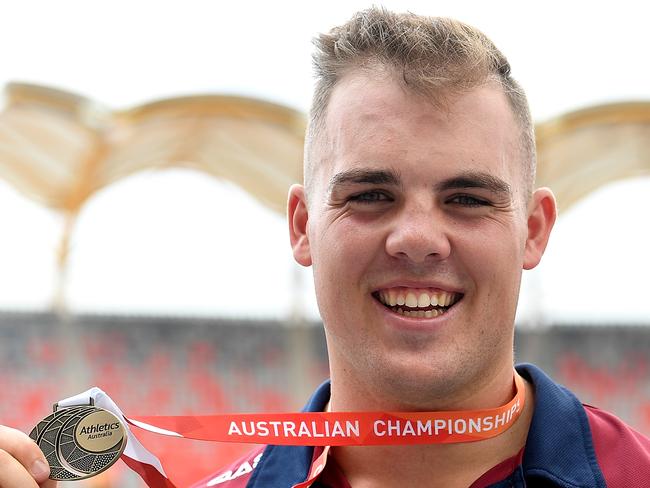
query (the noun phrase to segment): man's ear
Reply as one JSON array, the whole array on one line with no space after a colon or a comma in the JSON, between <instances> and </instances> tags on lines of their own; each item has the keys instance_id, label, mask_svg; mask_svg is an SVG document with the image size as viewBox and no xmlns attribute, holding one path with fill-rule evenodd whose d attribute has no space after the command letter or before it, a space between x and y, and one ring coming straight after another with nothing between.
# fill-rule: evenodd
<instances>
[{"instance_id":1,"label":"man's ear","mask_svg":"<svg viewBox=\"0 0 650 488\"><path fill-rule=\"evenodd\" d=\"M528 227L528 234L525 247L524 260L523 268L528 270L537 266L540 261L548 242L550 234L557 216L555 197L549 188L541 188L536 190L533 194L530 204L527 223Z\"/></svg>"},{"instance_id":2,"label":"man's ear","mask_svg":"<svg viewBox=\"0 0 650 488\"><path fill-rule=\"evenodd\" d=\"M288 197L288 218L290 238L290 242L292 247L294 258L297 262L303 266L310 266L312 263L309 240L307 231L308 223L308 209L304 186L295 184L290 187Z\"/></svg>"}]
</instances>

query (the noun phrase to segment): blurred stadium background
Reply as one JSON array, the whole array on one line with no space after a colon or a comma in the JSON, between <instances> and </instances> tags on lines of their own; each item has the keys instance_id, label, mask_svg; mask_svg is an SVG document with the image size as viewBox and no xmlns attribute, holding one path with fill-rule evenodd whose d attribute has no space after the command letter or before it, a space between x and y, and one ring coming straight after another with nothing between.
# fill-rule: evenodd
<instances>
[{"instance_id":1,"label":"blurred stadium background","mask_svg":"<svg viewBox=\"0 0 650 488\"><path fill-rule=\"evenodd\" d=\"M181 9L145 3L136 7L118 2L98 18L84 2L64 2L33 20L28 2L12 11L0 41L17 47L6 61L0 80L5 86L0 127L0 223L4 231L0 251L0 423L29 431L57 400L96 385L108 392L127 414L137 415L296 410L327 375L327 360L308 270L300 270L290 259L283 214L287 185L300 179L302 134L310 90L308 38L344 20L365 2L308 7L296 2L255 8L259 16L249 17L246 5L209 6L191 1ZM510 57L516 75L528 91L537 125L539 156L538 184L550 186L558 196L561 216L542 267L524 275L516 341L517 361L535 362L587 402L614 412L650 436L650 305L648 290L650 227L647 221L650 162L650 69L644 61L643 14L624 1L614 10L589 10L591 22L582 22L586 7L548 5L543 11L522 11L515 1L497 9L470 2L442 2L434 8L424 2L385 2L390 8L457 17L484 29ZM155 439L169 465L192 467L181 487L227 464L251 446ZM75 485L97 488L142 486L120 463L101 476ZM97 21L78 24L64 19L66 10ZM246 17L247 35L231 28ZM282 52L263 40L269 37L283 44ZM148 24L149 39L142 41L142 23ZM504 12L517 14L518 22L504 19ZM34 29L18 31L29 20ZM113 111L107 105L132 107ZM204 94L177 98L177 93ZM297 25L286 16L305 20Z\"/></svg>"}]
</instances>

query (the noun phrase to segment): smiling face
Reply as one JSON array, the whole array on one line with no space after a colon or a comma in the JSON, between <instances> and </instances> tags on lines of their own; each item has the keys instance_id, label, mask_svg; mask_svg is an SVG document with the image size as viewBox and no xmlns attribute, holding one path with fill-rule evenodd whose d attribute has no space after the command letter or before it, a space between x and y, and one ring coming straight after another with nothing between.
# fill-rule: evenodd
<instances>
[{"instance_id":1,"label":"smiling face","mask_svg":"<svg viewBox=\"0 0 650 488\"><path fill-rule=\"evenodd\" d=\"M406 89L387 75L352 73L336 85L329 103L325 126L314 147L315 169L308 199L299 185L291 189L289 208L294 257L303 265L312 265L318 302L325 326L332 375L333 401L339 397L337 408L363 408L382 406L396 408L467 407L480 389L489 392L499 378L512 382L513 326L522 268L534 267L541 257L555 213L551 195L537 193L527 202L524 172L518 145L519 131L504 94L496 85L485 85L451 97L442 109Z\"/></svg>"}]
</instances>

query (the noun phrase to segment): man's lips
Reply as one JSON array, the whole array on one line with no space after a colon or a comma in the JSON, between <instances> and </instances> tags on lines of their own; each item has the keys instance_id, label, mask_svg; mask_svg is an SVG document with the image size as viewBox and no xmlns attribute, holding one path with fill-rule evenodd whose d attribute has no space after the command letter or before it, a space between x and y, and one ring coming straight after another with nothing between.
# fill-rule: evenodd
<instances>
[{"instance_id":1,"label":"man's lips","mask_svg":"<svg viewBox=\"0 0 650 488\"><path fill-rule=\"evenodd\" d=\"M409 317L424 318L434 318L444 313L464 296L461 293L433 288L390 287L378 290L372 293L373 297L385 306L397 314Z\"/></svg>"}]
</instances>

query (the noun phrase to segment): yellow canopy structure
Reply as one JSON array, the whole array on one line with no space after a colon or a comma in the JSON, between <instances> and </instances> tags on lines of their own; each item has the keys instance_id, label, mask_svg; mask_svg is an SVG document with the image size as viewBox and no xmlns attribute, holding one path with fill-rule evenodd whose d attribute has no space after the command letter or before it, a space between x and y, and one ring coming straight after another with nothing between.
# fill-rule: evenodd
<instances>
[{"instance_id":1,"label":"yellow canopy structure","mask_svg":"<svg viewBox=\"0 0 650 488\"><path fill-rule=\"evenodd\" d=\"M234 182L266 205L278 211L284 211L287 186L301 178L303 136L305 128L304 114L283 106L249 98L213 95L176 98L155 102L122 111L111 111L88 99L69 93L41 86L11 83L5 89L5 106L0 116L0 175L29 197L57 210L75 213L92 194L104 187L139 170L177 166L191 167Z\"/></svg>"}]
</instances>

